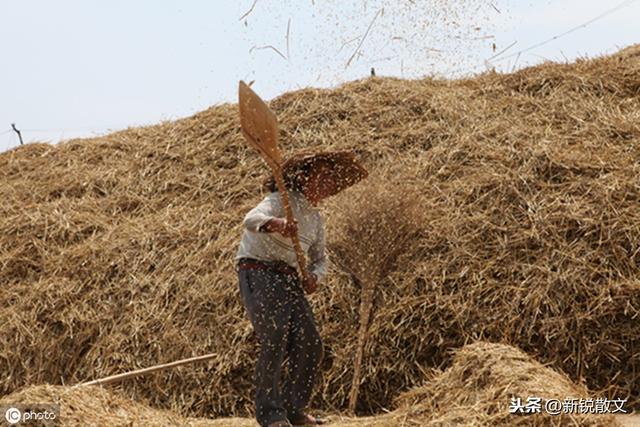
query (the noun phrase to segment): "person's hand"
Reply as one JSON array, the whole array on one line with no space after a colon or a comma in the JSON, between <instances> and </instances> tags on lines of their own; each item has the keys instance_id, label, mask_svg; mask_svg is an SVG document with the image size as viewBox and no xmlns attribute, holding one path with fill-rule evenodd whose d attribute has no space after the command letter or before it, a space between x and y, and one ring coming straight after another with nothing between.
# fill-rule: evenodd
<instances>
[{"instance_id":1,"label":"person's hand","mask_svg":"<svg viewBox=\"0 0 640 427\"><path fill-rule=\"evenodd\" d=\"M290 238L296 235L298 229L297 226L297 221L290 222L283 218L273 218L270 222L271 227L273 231L280 233L283 237Z\"/></svg>"},{"instance_id":2,"label":"person's hand","mask_svg":"<svg viewBox=\"0 0 640 427\"><path fill-rule=\"evenodd\" d=\"M304 288L307 293L307 294L311 294L315 292L316 291L318 287L317 276L313 273L308 273L307 277L304 280Z\"/></svg>"}]
</instances>

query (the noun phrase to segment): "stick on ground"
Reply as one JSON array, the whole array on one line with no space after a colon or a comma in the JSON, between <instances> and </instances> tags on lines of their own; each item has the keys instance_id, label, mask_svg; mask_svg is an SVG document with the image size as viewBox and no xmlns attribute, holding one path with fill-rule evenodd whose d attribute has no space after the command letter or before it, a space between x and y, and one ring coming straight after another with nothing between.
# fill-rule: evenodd
<instances>
[{"instance_id":1,"label":"stick on ground","mask_svg":"<svg viewBox=\"0 0 640 427\"><path fill-rule=\"evenodd\" d=\"M208 360L218 355L215 353L211 353L209 354L190 358L150 367L124 373L118 374L87 382L78 384L75 386L106 385L122 381L122 380L138 376L187 364L199 361Z\"/></svg>"}]
</instances>

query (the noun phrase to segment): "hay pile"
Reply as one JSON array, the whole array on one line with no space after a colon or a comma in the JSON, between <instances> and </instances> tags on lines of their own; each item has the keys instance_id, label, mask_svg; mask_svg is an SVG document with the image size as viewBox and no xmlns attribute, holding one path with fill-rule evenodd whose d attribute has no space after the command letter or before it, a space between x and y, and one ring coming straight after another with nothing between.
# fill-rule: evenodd
<instances>
[{"instance_id":1,"label":"hay pile","mask_svg":"<svg viewBox=\"0 0 640 427\"><path fill-rule=\"evenodd\" d=\"M506 75L490 73L471 79L454 81L371 78L330 90L306 89L281 96L270 103L280 120L284 151L350 149L358 153L370 171L418 194L415 203L426 207L418 236L379 285L364 356L358 408L360 414L381 412L402 391L420 384L425 368L444 368L452 361L448 350L481 339L512 344L601 394L640 403L640 185L638 181L640 147L640 48L634 47L615 55L568 64L546 64ZM236 105L221 105L182 120L57 145L29 144L0 155L0 328L0 396L27 384L68 384L216 351L213 361L122 383L127 395L141 402L195 416L247 415L252 407L252 378L257 345L239 298L233 263L243 215L261 199L259 184L267 169L241 138ZM345 408L352 377L353 350L358 337L360 289L337 261L323 290L311 298L326 349L319 386L311 405L331 411ZM338 210L326 209L329 248L345 238L331 233L348 229L352 218ZM355 195L374 189L365 181L333 199L365 213L368 207L350 204Z\"/></svg>"},{"instance_id":2,"label":"hay pile","mask_svg":"<svg viewBox=\"0 0 640 427\"><path fill-rule=\"evenodd\" d=\"M394 403L395 410L379 416L356 418L339 415L326 416L332 426L339 427L369 426L374 427L389 427L417 425L430 427L462 425L469 426L570 426L613 427L619 425L611 415L581 414L551 416L543 412L539 414L524 416L509 414L508 407L511 396L536 396L563 400L568 397L579 398L593 397L585 388L575 385L565 376L545 367L517 349L506 345L479 342L457 350L451 367L445 371L430 375L430 379L422 385L400 395ZM169 411L156 410L127 398L120 392L109 391L96 386L76 388L61 386L42 385L28 387L0 400L0 406L21 402L47 402L60 404L62 425L69 426L181 426L204 427L254 427L255 421L247 418L221 419L216 420L183 417Z\"/></svg>"},{"instance_id":3,"label":"hay pile","mask_svg":"<svg viewBox=\"0 0 640 427\"><path fill-rule=\"evenodd\" d=\"M572 383L566 376L542 365L521 351L508 345L478 342L456 350L451 368L436 374L422 386L402 394L396 400L396 405L410 417L427 416L429 426L537 426L613 426L617 424L611 414L602 414L562 413L556 416L546 413L543 406L539 414L517 415L509 413L510 397L519 397L525 405L528 397L540 397L544 401L548 399L596 399L586 388Z\"/></svg>"},{"instance_id":4,"label":"hay pile","mask_svg":"<svg viewBox=\"0 0 640 427\"><path fill-rule=\"evenodd\" d=\"M26 388L0 399L0 405L11 405L16 403L33 402L46 402L60 405L59 420L61 426L151 426L188 425L185 419L169 411L156 410L126 398L120 394L108 391L99 387L91 387L75 388L67 386L39 385Z\"/></svg>"}]
</instances>

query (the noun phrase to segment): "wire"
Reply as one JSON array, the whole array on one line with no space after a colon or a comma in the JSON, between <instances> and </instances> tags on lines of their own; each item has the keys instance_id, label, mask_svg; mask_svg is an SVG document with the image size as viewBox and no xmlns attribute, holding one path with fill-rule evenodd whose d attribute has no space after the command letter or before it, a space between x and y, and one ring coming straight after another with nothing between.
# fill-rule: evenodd
<instances>
[{"instance_id":1,"label":"wire","mask_svg":"<svg viewBox=\"0 0 640 427\"><path fill-rule=\"evenodd\" d=\"M112 126L86 126L76 127L72 129L67 128L47 129L21 129L21 131L28 132L68 132L91 131L99 131L108 130L126 127L133 126L137 126L139 125L123 124L124 125Z\"/></svg>"},{"instance_id":2,"label":"wire","mask_svg":"<svg viewBox=\"0 0 640 427\"><path fill-rule=\"evenodd\" d=\"M5 137L1 143L0 141L0 152L3 152L8 150L14 147L19 145L19 143L15 134L14 132L14 134L10 134ZM6 132L1 135L3 135L7 134L7 132Z\"/></svg>"},{"instance_id":3,"label":"wire","mask_svg":"<svg viewBox=\"0 0 640 427\"><path fill-rule=\"evenodd\" d=\"M144 126L139 124L120 124L122 125L110 126L86 126L69 129L25 129L21 128L20 130L23 134L28 133L49 133L56 134L60 133L61 135L53 140L62 140L65 133L78 133L76 132L100 134L107 132L115 131L115 130L129 127ZM9 129L0 133L1 136L11 133L7 138L9 139L8 147L19 145L17 137L13 129ZM5 144L0 144L0 152L1 152L8 148L4 148Z\"/></svg>"},{"instance_id":4,"label":"wire","mask_svg":"<svg viewBox=\"0 0 640 427\"><path fill-rule=\"evenodd\" d=\"M616 6L606 11L586 22L582 24L572 28L560 34L538 43L531 46L527 48L503 57L497 59L489 60L486 62L498 62L521 54L546 44L559 38L569 34L592 23L625 7L638 0L625 0Z\"/></svg>"}]
</instances>

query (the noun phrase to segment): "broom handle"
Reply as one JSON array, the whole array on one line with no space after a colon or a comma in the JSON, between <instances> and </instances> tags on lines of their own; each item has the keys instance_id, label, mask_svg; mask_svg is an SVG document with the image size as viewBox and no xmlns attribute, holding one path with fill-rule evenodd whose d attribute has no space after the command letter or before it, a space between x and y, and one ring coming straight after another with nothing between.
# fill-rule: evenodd
<instances>
[{"instance_id":1,"label":"broom handle","mask_svg":"<svg viewBox=\"0 0 640 427\"><path fill-rule=\"evenodd\" d=\"M354 371L351 388L349 394L349 398L348 411L354 415L359 392L361 370L365 343L367 338L369 321L371 316L371 311L373 303L374 286L368 281L362 283L362 294L360 310L360 323L359 332L353 371Z\"/></svg>"},{"instance_id":2,"label":"broom handle","mask_svg":"<svg viewBox=\"0 0 640 427\"><path fill-rule=\"evenodd\" d=\"M273 172L275 181L281 196L282 202L285 210L287 222L293 223L295 220L290 204L287 190L282 176L282 172L280 168L274 168ZM307 273L305 257L299 239L297 231L292 237L293 242L302 279L307 280Z\"/></svg>"},{"instance_id":3,"label":"broom handle","mask_svg":"<svg viewBox=\"0 0 640 427\"><path fill-rule=\"evenodd\" d=\"M210 353L212 354L203 355L159 365L119 374L114 375L91 381L75 385L74 387L94 385L104 385L114 383L128 378L137 376L182 365L199 361L207 360L213 358L218 355L215 353Z\"/></svg>"}]
</instances>

